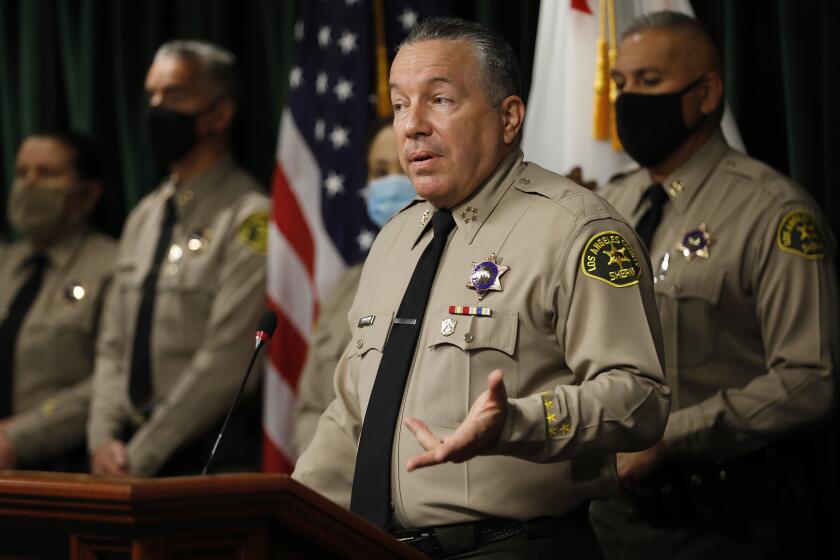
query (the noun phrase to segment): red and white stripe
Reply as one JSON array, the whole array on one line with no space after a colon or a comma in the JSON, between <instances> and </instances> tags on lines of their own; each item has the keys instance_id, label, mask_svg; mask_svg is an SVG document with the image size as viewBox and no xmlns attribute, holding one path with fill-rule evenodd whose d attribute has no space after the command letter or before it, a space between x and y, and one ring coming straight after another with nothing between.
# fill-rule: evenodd
<instances>
[{"instance_id":1,"label":"red and white stripe","mask_svg":"<svg viewBox=\"0 0 840 560\"><path fill-rule=\"evenodd\" d=\"M298 381L305 359L312 327L317 317L320 294L326 293L339 277L346 265L330 238L324 225L321 212L321 191L322 173L287 107L282 114L275 169L272 184L273 218L269 225L267 292L270 307L277 312L278 326L270 345L264 385L263 428L264 435L263 456L263 470L269 472L291 472L297 455L294 446L294 406Z\"/></svg>"}]
</instances>

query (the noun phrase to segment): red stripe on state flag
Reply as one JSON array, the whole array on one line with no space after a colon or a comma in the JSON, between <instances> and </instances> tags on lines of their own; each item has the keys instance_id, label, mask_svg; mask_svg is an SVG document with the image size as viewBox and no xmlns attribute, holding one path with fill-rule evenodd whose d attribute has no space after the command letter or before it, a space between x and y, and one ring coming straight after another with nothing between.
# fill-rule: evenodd
<instances>
[{"instance_id":1,"label":"red stripe on state flag","mask_svg":"<svg viewBox=\"0 0 840 560\"><path fill-rule=\"evenodd\" d=\"M588 5L588 0L571 0L571 8L589 14L593 13Z\"/></svg>"},{"instance_id":2,"label":"red stripe on state flag","mask_svg":"<svg viewBox=\"0 0 840 560\"><path fill-rule=\"evenodd\" d=\"M296 195L291 188L283 170L282 165L278 162L275 167L272 185L273 195L273 205L274 219L279 231L287 240L297 253L306 268L309 277L315 279L315 244L306 218L302 210Z\"/></svg>"}]
</instances>

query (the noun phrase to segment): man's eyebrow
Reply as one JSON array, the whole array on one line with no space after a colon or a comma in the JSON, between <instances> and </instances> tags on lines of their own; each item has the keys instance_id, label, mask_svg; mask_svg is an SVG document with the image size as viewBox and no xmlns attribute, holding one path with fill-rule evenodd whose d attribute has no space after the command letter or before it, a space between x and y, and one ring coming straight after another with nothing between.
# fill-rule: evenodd
<instances>
[{"instance_id":1,"label":"man's eyebrow","mask_svg":"<svg viewBox=\"0 0 840 560\"><path fill-rule=\"evenodd\" d=\"M451 78L444 76L433 76L424 81L427 83L434 83L438 82L447 83L455 83ZM394 82L389 82L390 89L399 89L399 84Z\"/></svg>"}]
</instances>

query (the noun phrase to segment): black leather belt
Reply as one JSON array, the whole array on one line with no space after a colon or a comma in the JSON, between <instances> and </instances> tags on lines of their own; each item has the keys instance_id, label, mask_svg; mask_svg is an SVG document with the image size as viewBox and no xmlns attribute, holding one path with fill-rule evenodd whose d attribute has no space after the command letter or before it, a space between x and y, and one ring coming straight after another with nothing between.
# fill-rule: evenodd
<instances>
[{"instance_id":1,"label":"black leather belt","mask_svg":"<svg viewBox=\"0 0 840 560\"><path fill-rule=\"evenodd\" d=\"M473 522L414 529L400 529L392 531L395 538L412 546L432 558L439 559L471 551L502 540L522 535L532 538L539 538L554 534L561 530L573 528L579 522L588 523L588 502L574 511L559 517L541 517L525 522L500 518L490 518Z\"/></svg>"}]
</instances>

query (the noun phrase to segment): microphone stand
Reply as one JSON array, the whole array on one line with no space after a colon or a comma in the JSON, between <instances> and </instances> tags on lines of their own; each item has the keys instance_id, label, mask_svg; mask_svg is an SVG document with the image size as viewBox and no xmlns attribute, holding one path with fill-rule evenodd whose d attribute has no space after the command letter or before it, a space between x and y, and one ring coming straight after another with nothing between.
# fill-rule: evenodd
<instances>
[{"instance_id":1,"label":"microphone stand","mask_svg":"<svg viewBox=\"0 0 840 560\"><path fill-rule=\"evenodd\" d=\"M218 448L220 442L226 429L232 415L240 399L245 387L251 371L260 350L265 344L269 337L267 334L261 331L257 335L257 339L255 349L252 355L247 369L236 396L228 411L222 426L218 434L210 454L201 474L206 475L209 468Z\"/></svg>"}]
</instances>

